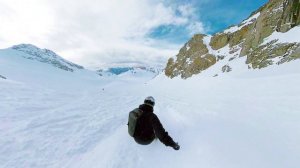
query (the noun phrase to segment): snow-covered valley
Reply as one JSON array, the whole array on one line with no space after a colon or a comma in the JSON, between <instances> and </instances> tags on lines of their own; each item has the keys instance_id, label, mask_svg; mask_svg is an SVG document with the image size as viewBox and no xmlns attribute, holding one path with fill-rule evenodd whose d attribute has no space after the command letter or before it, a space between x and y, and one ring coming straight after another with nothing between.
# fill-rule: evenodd
<instances>
[{"instance_id":1,"label":"snow-covered valley","mask_svg":"<svg viewBox=\"0 0 300 168\"><path fill-rule=\"evenodd\" d=\"M233 61L232 66L236 71L212 77L215 73L213 68L186 80L178 78L170 79L161 74L155 78L148 74L126 74L119 76L100 76L90 70L80 69L73 72L63 70L45 63L20 57L14 50L0 50L0 75L6 78L0 78L0 167L7 168L111 168L183 167L194 168L202 167L211 168L264 168L268 167L277 168L298 168L300 164L300 105L300 76L299 59L279 66L275 65L261 70L248 70L242 59ZM156 100L155 112L159 117L166 130L181 147L179 151L168 148L158 141L146 146L137 145L127 132L127 122L128 112L137 107L151 94Z\"/></svg>"}]
</instances>

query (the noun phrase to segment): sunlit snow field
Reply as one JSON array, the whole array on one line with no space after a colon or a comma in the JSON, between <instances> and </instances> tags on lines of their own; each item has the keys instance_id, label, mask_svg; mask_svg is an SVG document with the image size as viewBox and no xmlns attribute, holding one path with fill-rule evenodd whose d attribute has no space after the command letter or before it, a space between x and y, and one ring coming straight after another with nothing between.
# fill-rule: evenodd
<instances>
[{"instance_id":1,"label":"sunlit snow field","mask_svg":"<svg viewBox=\"0 0 300 168\"><path fill-rule=\"evenodd\" d=\"M184 81L178 78L168 79L162 74L153 79L150 74L137 74L139 75L126 74L116 77L100 77L86 70L70 73L35 61L0 55L0 74L8 79L0 79L0 167L7 168L149 168L157 167L162 168L200 168L298 168L300 164L300 87L300 73L299 60L279 66L275 65L261 70L248 70L246 65L242 62L236 62L232 64L233 71L214 77L214 68ZM144 98L150 95L156 99L155 112L173 139L181 145L181 149L177 151L165 146L157 140L147 146L137 145L127 132L127 122L128 112L142 103Z\"/></svg>"}]
</instances>

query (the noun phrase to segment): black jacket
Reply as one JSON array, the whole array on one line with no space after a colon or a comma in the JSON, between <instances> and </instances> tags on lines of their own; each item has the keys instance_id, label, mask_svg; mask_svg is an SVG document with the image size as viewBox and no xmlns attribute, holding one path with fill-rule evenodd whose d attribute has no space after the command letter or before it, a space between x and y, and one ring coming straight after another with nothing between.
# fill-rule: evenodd
<instances>
[{"instance_id":1,"label":"black jacket","mask_svg":"<svg viewBox=\"0 0 300 168\"><path fill-rule=\"evenodd\" d=\"M172 146L176 145L172 138L168 135L168 132L166 132L157 116L153 113L153 107L149 105L145 104L143 104L138 107L143 111L143 113L138 120L137 124L134 137L136 141L140 144L146 145L151 143L156 137L163 143L167 146Z\"/></svg>"}]
</instances>

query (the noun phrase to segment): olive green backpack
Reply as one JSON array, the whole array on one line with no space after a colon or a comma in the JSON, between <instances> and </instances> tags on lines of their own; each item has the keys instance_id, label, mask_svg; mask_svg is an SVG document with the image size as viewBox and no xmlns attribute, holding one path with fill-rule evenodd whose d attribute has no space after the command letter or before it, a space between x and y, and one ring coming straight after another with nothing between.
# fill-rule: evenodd
<instances>
[{"instance_id":1,"label":"olive green backpack","mask_svg":"<svg viewBox=\"0 0 300 168\"><path fill-rule=\"evenodd\" d=\"M135 131L136 129L136 125L138 120L143 113L143 111L141 109L137 108L135 109L130 112L129 111L128 125L127 123L128 127L128 132L130 136L134 137Z\"/></svg>"}]
</instances>

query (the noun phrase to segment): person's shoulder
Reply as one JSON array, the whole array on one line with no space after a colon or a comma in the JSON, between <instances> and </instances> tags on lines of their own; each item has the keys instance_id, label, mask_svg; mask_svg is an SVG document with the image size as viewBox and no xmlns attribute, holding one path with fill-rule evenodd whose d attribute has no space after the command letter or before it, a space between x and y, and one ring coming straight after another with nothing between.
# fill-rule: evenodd
<instances>
[{"instance_id":1,"label":"person's shoulder","mask_svg":"<svg viewBox=\"0 0 300 168\"><path fill-rule=\"evenodd\" d=\"M153 112L152 111L152 115L157 117L157 115Z\"/></svg>"},{"instance_id":2,"label":"person's shoulder","mask_svg":"<svg viewBox=\"0 0 300 168\"><path fill-rule=\"evenodd\" d=\"M158 117L155 113L151 112L153 113L150 113L151 117L155 119L158 119Z\"/></svg>"},{"instance_id":3,"label":"person's shoulder","mask_svg":"<svg viewBox=\"0 0 300 168\"><path fill-rule=\"evenodd\" d=\"M139 107L139 109L142 109L144 106L144 104L140 104Z\"/></svg>"}]
</instances>

